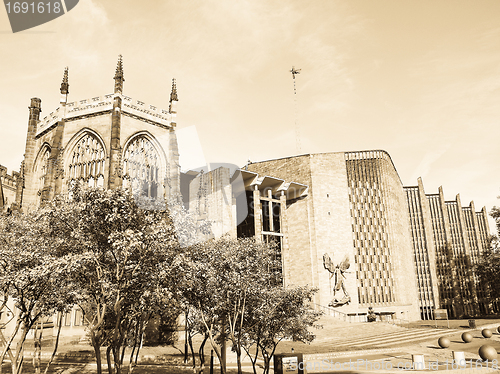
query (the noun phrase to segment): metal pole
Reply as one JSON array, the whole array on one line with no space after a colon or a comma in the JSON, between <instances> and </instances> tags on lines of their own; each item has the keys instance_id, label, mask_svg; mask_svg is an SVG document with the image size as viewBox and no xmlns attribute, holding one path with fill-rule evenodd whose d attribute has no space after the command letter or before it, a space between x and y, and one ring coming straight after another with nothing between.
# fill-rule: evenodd
<instances>
[{"instance_id":1,"label":"metal pole","mask_svg":"<svg viewBox=\"0 0 500 374\"><path fill-rule=\"evenodd\" d=\"M212 348L211 352L210 365L210 374L213 374L214 357L214 352Z\"/></svg>"}]
</instances>

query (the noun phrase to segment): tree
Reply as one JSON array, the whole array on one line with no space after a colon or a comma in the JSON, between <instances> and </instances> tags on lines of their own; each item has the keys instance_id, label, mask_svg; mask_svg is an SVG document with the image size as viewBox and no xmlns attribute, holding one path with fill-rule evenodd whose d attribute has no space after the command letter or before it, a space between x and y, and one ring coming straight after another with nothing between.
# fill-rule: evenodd
<instances>
[{"instance_id":1,"label":"tree","mask_svg":"<svg viewBox=\"0 0 500 374\"><path fill-rule=\"evenodd\" d=\"M307 300L315 290L296 289L284 290L282 285L274 248L250 238L244 239L224 238L196 244L176 259L179 273L185 276L178 286L178 292L189 306L196 311L212 346L222 366L222 372L225 373L222 347L225 340L230 340L237 357L238 373L242 373L241 356L251 337L261 337L261 349L270 354L269 347L273 352L280 340L288 336L307 338L308 334L297 332L312 315L307 310ZM296 311L288 310L289 305L296 307ZM290 327L277 326L272 323L284 324ZM263 325L261 319L265 320L268 325Z\"/></svg>"},{"instance_id":2,"label":"tree","mask_svg":"<svg viewBox=\"0 0 500 374\"><path fill-rule=\"evenodd\" d=\"M169 292L164 290L161 275L179 249L178 241L168 210L142 209L130 193L123 190L85 189L75 186L71 191L69 196L60 196L47 204L44 210L52 228L50 239L57 244L56 249L64 255L70 265L67 274L70 278L74 287L78 305L84 310L84 317L88 322L89 336L96 355L98 373L102 373L100 348L107 344L106 356L109 374L122 372L123 346L133 326L140 332L138 325L147 321L138 319L138 315L145 316L151 315L150 310L145 310L143 300L153 294L160 298Z\"/></svg>"},{"instance_id":3,"label":"tree","mask_svg":"<svg viewBox=\"0 0 500 374\"><path fill-rule=\"evenodd\" d=\"M248 298L260 282L268 285L269 276L274 273L267 270L273 268L268 247L251 239L244 239L240 240L224 238L196 244L191 247L177 259L178 273L184 274L184 279L178 284L178 292L189 306L196 311L204 327L213 348L220 362L223 363L221 346L227 333L232 341L237 355L239 370L241 366L241 337L240 333ZM225 372L224 364L221 371Z\"/></svg>"},{"instance_id":4,"label":"tree","mask_svg":"<svg viewBox=\"0 0 500 374\"><path fill-rule=\"evenodd\" d=\"M56 311L63 312L73 303L73 295L66 277L66 272L68 265L67 259L62 256L48 239L48 233L51 229L47 224L45 217L38 212L33 212L25 215L17 213L7 216L0 216L0 287L3 297L0 311L8 311L11 317L8 323L12 328L0 330L0 339L3 345L0 360L2 364L7 355L11 362L11 369L13 374L22 373L23 348L29 331L44 317L53 315ZM40 360L35 360L35 372L40 374ZM12 349L12 344L17 337L15 354ZM39 357L40 341L37 343L37 357ZM7 308L10 301L15 305L13 309ZM7 338L3 333L7 331L11 332ZM52 357L54 357L57 348L56 344Z\"/></svg>"},{"instance_id":5,"label":"tree","mask_svg":"<svg viewBox=\"0 0 500 374\"><path fill-rule=\"evenodd\" d=\"M0 239L0 290L3 296L2 309L6 309L8 300L15 300L18 312L13 334L8 340L0 333L4 349L1 356L2 360L8 354L14 371L20 372L22 359L20 347L14 357L10 347L18 331L22 331L19 347L23 344L29 330L41 316L50 315L56 310L64 311L75 303L82 309L96 357L98 374L102 372L101 357L101 347L107 346L106 355L109 373L120 373L122 369L125 343L132 341L134 346L130 360L130 373L133 369L132 358L135 351L138 356L138 344L150 319L156 314L177 313L169 287L176 282L170 265L174 257L181 249L179 244L188 245L206 237L208 230L206 222L199 222L178 204L169 205L174 213L170 215L164 201L131 195L130 191L83 188L78 184L71 187L68 194L58 196L45 204L37 211L24 215L2 216Z\"/></svg>"},{"instance_id":6,"label":"tree","mask_svg":"<svg viewBox=\"0 0 500 374\"><path fill-rule=\"evenodd\" d=\"M256 362L260 352L264 360L264 369L263 374L268 374L271 360L279 343L284 339L290 339L307 343L311 342L315 337L309 330L323 313L309 308L312 297L317 289L306 287L283 288L282 286L275 286L261 292L258 299L257 308L252 308L245 317L245 327L243 343L243 347L251 359L254 373L257 374ZM254 353L250 352L253 347Z\"/></svg>"},{"instance_id":7,"label":"tree","mask_svg":"<svg viewBox=\"0 0 500 374\"><path fill-rule=\"evenodd\" d=\"M463 309L463 300L461 290L460 279L456 263L457 257L454 252L452 242L446 242L440 249L438 255L440 258L437 263L437 267L439 278L439 287L442 294L450 301L452 308L452 313L454 318L462 318L464 312ZM452 295L448 298L446 295Z\"/></svg>"},{"instance_id":8,"label":"tree","mask_svg":"<svg viewBox=\"0 0 500 374\"><path fill-rule=\"evenodd\" d=\"M197 309L187 306L183 307L186 308L184 313L185 321L185 336L186 340L185 345L185 363L187 362L188 352L188 347L191 353L193 369L196 370L197 366L196 355L193 345L193 337L199 334L203 336L203 340L199 347L198 351L199 363L199 373L203 373L205 365L205 359L204 350L206 343L209 338L208 332Z\"/></svg>"},{"instance_id":9,"label":"tree","mask_svg":"<svg viewBox=\"0 0 500 374\"><path fill-rule=\"evenodd\" d=\"M497 247L495 248L498 249L500 244L498 241L498 236L500 236L500 207L495 207L497 206L493 207L490 213L491 217L495 220L497 229L497 232L496 243L493 244Z\"/></svg>"},{"instance_id":10,"label":"tree","mask_svg":"<svg viewBox=\"0 0 500 374\"><path fill-rule=\"evenodd\" d=\"M126 333L120 359L122 366L124 359L126 346L132 347L129 359L129 373L132 373L137 363L140 348L145 340L144 336L148 327L148 333L156 336L158 342L164 343L165 333L164 329L166 321L169 327L176 326L176 320L180 313L180 309L177 302L167 289L158 287L154 290L148 290L141 295L139 300L134 301L128 311L125 321L127 325L125 329ZM160 323L149 326L153 319L160 321ZM150 340L155 340L150 336Z\"/></svg>"},{"instance_id":11,"label":"tree","mask_svg":"<svg viewBox=\"0 0 500 374\"><path fill-rule=\"evenodd\" d=\"M480 279L480 283L484 288L491 302L498 302L500 299L500 286L497 281L500 270L500 251L490 248L482 254L478 262L475 267L475 270Z\"/></svg>"},{"instance_id":12,"label":"tree","mask_svg":"<svg viewBox=\"0 0 500 374\"><path fill-rule=\"evenodd\" d=\"M500 269L500 207L493 207L490 213L491 217L493 217L496 223L497 231L497 235L492 235L488 240L488 248L483 253L474 268L476 273L479 277L481 286L482 286L491 302L497 306L500 301L500 285L497 280Z\"/></svg>"}]
</instances>

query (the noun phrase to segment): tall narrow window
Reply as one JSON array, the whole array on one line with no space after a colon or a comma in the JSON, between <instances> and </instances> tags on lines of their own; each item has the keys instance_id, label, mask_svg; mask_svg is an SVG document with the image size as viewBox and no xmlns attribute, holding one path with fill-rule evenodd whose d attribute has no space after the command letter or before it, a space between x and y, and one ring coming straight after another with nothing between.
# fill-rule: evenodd
<instances>
[{"instance_id":1,"label":"tall narrow window","mask_svg":"<svg viewBox=\"0 0 500 374\"><path fill-rule=\"evenodd\" d=\"M270 231L270 218L269 205L270 205L269 201L265 200L261 200L262 212L262 226L263 224L262 230L268 232Z\"/></svg>"},{"instance_id":2,"label":"tall narrow window","mask_svg":"<svg viewBox=\"0 0 500 374\"><path fill-rule=\"evenodd\" d=\"M273 231L277 233L279 233L281 224L280 220L281 210L281 205L280 203L272 202L272 211L273 227Z\"/></svg>"},{"instance_id":3,"label":"tall narrow window","mask_svg":"<svg viewBox=\"0 0 500 374\"><path fill-rule=\"evenodd\" d=\"M162 196L162 190L160 173L161 171L161 166L159 154L149 139L143 136L139 136L130 142L125 151L123 159L123 188L131 188L134 194L137 193L147 197L156 198Z\"/></svg>"},{"instance_id":4,"label":"tall narrow window","mask_svg":"<svg viewBox=\"0 0 500 374\"><path fill-rule=\"evenodd\" d=\"M253 191L245 191L247 204L248 214L244 221L240 223L237 227L237 237L251 237L255 236L255 225L254 210Z\"/></svg>"},{"instance_id":5,"label":"tall narrow window","mask_svg":"<svg viewBox=\"0 0 500 374\"><path fill-rule=\"evenodd\" d=\"M104 174L105 152L100 142L95 137L90 134L86 134L75 145L70 155L69 176L69 181L82 181L90 187L102 187L104 184Z\"/></svg>"},{"instance_id":6,"label":"tall narrow window","mask_svg":"<svg viewBox=\"0 0 500 374\"><path fill-rule=\"evenodd\" d=\"M50 154L50 150L47 146L38 163L37 170L36 169L38 186L38 194L40 195L42 190L43 190L48 169L48 161Z\"/></svg>"}]
</instances>

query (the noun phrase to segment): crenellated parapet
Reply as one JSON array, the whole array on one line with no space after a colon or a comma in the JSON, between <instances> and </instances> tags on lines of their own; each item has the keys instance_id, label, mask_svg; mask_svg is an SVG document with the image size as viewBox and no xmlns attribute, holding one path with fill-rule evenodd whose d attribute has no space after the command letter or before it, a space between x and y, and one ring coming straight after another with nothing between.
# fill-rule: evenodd
<instances>
[{"instance_id":1,"label":"crenellated parapet","mask_svg":"<svg viewBox=\"0 0 500 374\"><path fill-rule=\"evenodd\" d=\"M14 205L15 207L17 189L19 185L22 185L21 176L19 172L14 171L9 175L7 171L7 167L0 165L0 212L5 211L8 209L12 209Z\"/></svg>"},{"instance_id":2,"label":"crenellated parapet","mask_svg":"<svg viewBox=\"0 0 500 374\"><path fill-rule=\"evenodd\" d=\"M17 183L20 176L20 173L16 171L12 171L12 175L9 175L7 171L7 167L0 165L0 177L4 188L11 188L14 190L16 189Z\"/></svg>"},{"instance_id":3,"label":"crenellated parapet","mask_svg":"<svg viewBox=\"0 0 500 374\"><path fill-rule=\"evenodd\" d=\"M135 100L131 98L126 96L122 96L123 101L122 106L122 114L127 115L134 116L160 126L164 127L171 128L175 127L175 115L169 112L169 110L163 109L157 107L138 100Z\"/></svg>"},{"instance_id":4,"label":"crenellated parapet","mask_svg":"<svg viewBox=\"0 0 500 374\"><path fill-rule=\"evenodd\" d=\"M109 94L67 103L65 121L70 121L80 119L111 112L113 108L113 99L118 95L122 100L122 114L137 118L158 126L166 128L175 128L174 115L167 110L159 108L156 106L148 104L142 101L133 99L127 96L118 94ZM63 117L63 111L61 107L58 108L42 119L37 126L37 132L36 136L38 137L52 130Z\"/></svg>"},{"instance_id":5,"label":"crenellated parapet","mask_svg":"<svg viewBox=\"0 0 500 374\"><path fill-rule=\"evenodd\" d=\"M45 117L38 123L36 137L38 137L45 133L49 131L60 121L62 116L62 112L61 107L58 107L58 108Z\"/></svg>"}]
</instances>

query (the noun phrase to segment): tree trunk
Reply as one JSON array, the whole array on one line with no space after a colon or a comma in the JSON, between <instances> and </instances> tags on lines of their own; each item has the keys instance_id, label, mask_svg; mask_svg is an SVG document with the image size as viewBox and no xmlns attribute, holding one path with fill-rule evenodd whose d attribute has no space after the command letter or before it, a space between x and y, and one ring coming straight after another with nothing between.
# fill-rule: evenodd
<instances>
[{"instance_id":1,"label":"tree trunk","mask_svg":"<svg viewBox=\"0 0 500 374\"><path fill-rule=\"evenodd\" d=\"M133 361L134 353L138 342L134 341L134 345L131 352L129 362L129 374L131 374L133 371L133 367L135 366Z\"/></svg>"},{"instance_id":2,"label":"tree trunk","mask_svg":"<svg viewBox=\"0 0 500 374\"><path fill-rule=\"evenodd\" d=\"M123 323L122 314L122 307L121 309L122 301L121 297L119 292L117 298L115 302L114 309L116 315L115 328L113 334L112 342L108 348L111 348L113 354L114 368L117 374L121 374L120 355L120 351L123 334L122 329L122 321ZM109 356L108 349L107 351L107 357ZM109 374L113 374L110 371Z\"/></svg>"},{"instance_id":3,"label":"tree trunk","mask_svg":"<svg viewBox=\"0 0 500 374\"><path fill-rule=\"evenodd\" d=\"M94 331L91 331L91 343L94 349L95 354L96 358L97 372L97 374L102 374L102 366L101 353L100 349L101 347L96 336L95 335Z\"/></svg>"},{"instance_id":4,"label":"tree trunk","mask_svg":"<svg viewBox=\"0 0 500 374\"><path fill-rule=\"evenodd\" d=\"M188 340L189 346L193 360L193 369L197 368L196 367L196 356L194 350L192 341L192 337L191 334L188 334Z\"/></svg>"},{"instance_id":5,"label":"tree trunk","mask_svg":"<svg viewBox=\"0 0 500 374\"><path fill-rule=\"evenodd\" d=\"M248 347L244 346L244 349L251 361L254 374L257 374L256 363L256 362L258 358L258 354L259 348L258 343L259 345L259 339L258 339L255 345L256 345L256 350L255 355L253 358L250 351L251 346L247 348Z\"/></svg>"},{"instance_id":6,"label":"tree trunk","mask_svg":"<svg viewBox=\"0 0 500 374\"><path fill-rule=\"evenodd\" d=\"M184 324L185 332L184 336L185 340L184 349L184 363L185 365L188 361L188 338L189 334L188 319L188 311L186 311L185 314L185 319Z\"/></svg>"},{"instance_id":7,"label":"tree trunk","mask_svg":"<svg viewBox=\"0 0 500 374\"><path fill-rule=\"evenodd\" d=\"M2 357L0 363L0 374L2 374L2 366L6 352L7 352L12 363L14 360L12 353L9 347L7 347L7 343L3 334L1 330L0 331L0 337L2 345L7 348L3 348L6 349L5 352L2 352Z\"/></svg>"},{"instance_id":8,"label":"tree trunk","mask_svg":"<svg viewBox=\"0 0 500 374\"><path fill-rule=\"evenodd\" d=\"M22 334L20 339L17 343L16 351L16 355L13 362L13 374L19 374L23 371L22 370L24 355L24 345L29 329L30 328L25 325L23 325Z\"/></svg>"},{"instance_id":9,"label":"tree trunk","mask_svg":"<svg viewBox=\"0 0 500 374\"><path fill-rule=\"evenodd\" d=\"M1 364L4 362L6 354L8 353L8 354L12 364L13 362L14 364L15 358L10 349L10 347L14 339L18 332L21 325L21 320L17 319L16 326L9 339L9 341L4 344L4 347L2 353L0 357L0 367L1 369ZM3 341L2 340L2 344L5 339L3 335L2 331L0 331L1 336Z\"/></svg>"},{"instance_id":10,"label":"tree trunk","mask_svg":"<svg viewBox=\"0 0 500 374\"><path fill-rule=\"evenodd\" d=\"M221 339L222 341L220 363L222 368L221 373L224 374L226 373L226 355L227 351L226 338L226 326L227 320L226 322L226 318L224 315L221 325Z\"/></svg>"},{"instance_id":11,"label":"tree trunk","mask_svg":"<svg viewBox=\"0 0 500 374\"><path fill-rule=\"evenodd\" d=\"M116 374L121 374L122 364L123 359L122 361L121 349L123 344L124 338L124 332L121 331L119 334L118 339L117 341L113 341L112 347L112 351L114 363L114 367Z\"/></svg>"},{"instance_id":12,"label":"tree trunk","mask_svg":"<svg viewBox=\"0 0 500 374\"><path fill-rule=\"evenodd\" d=\"M106 357L108 369L108 374L114 374L111 359L111 353L112 347L113 346L109 345L106 350Z\"/></svg>"},{"instance_id":13,"label":"tree trunk","mask_svg":"<svg viewBox=\"0 0 500 374\"><path fill-rule=\"evenodd\" d=\"M241 349L239 347L235 347L237 358L237 366L238 374L242 374L242 370L241 355Z\"/></svg>"},{"instance_id":14,"label":"tree trunk","mask_svg":"<svg viewBox=\"0 0 500 374\"><path fill-rule=\"evenodd\" d=\"M261 349L262 355L264 362L264 367L263 374L269 374L270 366L271 355L269 355L269 353L264 347L260 347Z\"/></svg>"},{"instance_id":15,"label":"tree trunk","mask_svg":"<svg viewBox=\"0 0 500 374\"><path fill-rule=\"evenodd\" d=\"M139 345L136 352L135 361L135 367L137 364L138 358L141 347L142 349L144 337L144 332L147 326L147 322L145 325L142 320L141 322L140 333L140 338Z\"/></svg>"},{"instance_id":16,"label":"tree trunk","mask_svg":"<svg viewBox=\"0 0 500 374\"><path fill-rule=\"evenodd\" d=\"M204 347L208 338L208 334L204 334L204 339L201 344L199 348L200 367L200 374L203 374L205 363Z\"/></svg>"},{"instance_id":17,"label":"tree trunk","mask_svg":"<svg viewBox=\"0 0 500 374\"><path fill-rule=\"evenodd\" d=\"M58 347L59 339L62 326L62 313L59 313L58 325L58 329L55 343L53 352L44 372L44 374L47 374L50 366L56 354Z\"/></svg>"},{"instance_id":18,"label":"tree trunk","mask_svg":"<svg viewBox=\"0 0 500 374\"><path fill-rule=\"evenodd\" d=\"M40 324L37 324L35 329L34 332L34 349L33 364L35 372L35 374L40 374L41 372L41 348L43 333L43 322L40 322Z\"/></svg>"},{"instance_id":19,"label":"tree trunk","mask_svg":"<svg viewBox=\"0 0 500 374\"><path fill-rule=\"evenodd\" d=\"M138 338L140 330L141 323L140 321L136 321L136 323L134 335L134 341L132 349L130 356L129 363L129 374L132 374L134 366L135 366L133 360L134 354L137 347L138 342Z\"/></svg>"},{"instance_id":20,"label":"tree trunk","mask_svg":"<svg viewBox=\"0 0 500 374\"><path fill-rule=\"evenodd\" d=\"M208 324L204 316L203 312L201 312L201 318L203 323L205 327L211 343L212 347L216 354L221 364L221 374L226 374L226 369L222 359L221 354L217 348L217 346L213 338L212 332L213 330L213 323L210 323L210 327ZM223 343L223 347L225 347L225 343ZM200 310L201 308L201 302L200 304ZM225 360L225 355L224 357L224 362Z\"/></svg>"},{"instance_id":21,"label":"tree trunk","mask_svg":"<svg viewBox=\"0 0 500 374\"><path fill-rule=\"evenodd\" d=\"M4 350L2 350L0 364L0 374L2 374L2 366L6 353L8 353L12 363L13 358L12 353L9 349L10 344L9 342L9 346L3 333L0 328L0 338L1 344L4 348ZM2 304L0 307L0 311L3 311L7 304L8 298L7 293L8 295L8 290L3 290L3 295L4 295L3 299ZM8 324L15 317L11 317L4 325L4 326Z\"/></svg>"},{"instance_id":22,"label":"tree trunk","mask_svg":"<svg viewBox=\"0 0 500 374\"><path fill-rule=\"evenodd\" d=\"M124 358L125 354L125 352L127 345L125 344L122 345L122 350L120 358L120 364L123 365Z\"/></svg>"},{"instance_id":23,"label":"tree trunk","mask_svg":"<svg viewBox=\"0 0 500 374\"><path fill-rule=\"evenodd\" d=\"M119 353L120 351L120 347L113 349L112 350L114 361L114 370L116 374L121 374L121 365Z\"/></svg>"}]
</instances>

